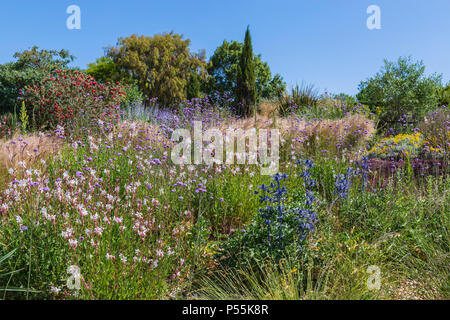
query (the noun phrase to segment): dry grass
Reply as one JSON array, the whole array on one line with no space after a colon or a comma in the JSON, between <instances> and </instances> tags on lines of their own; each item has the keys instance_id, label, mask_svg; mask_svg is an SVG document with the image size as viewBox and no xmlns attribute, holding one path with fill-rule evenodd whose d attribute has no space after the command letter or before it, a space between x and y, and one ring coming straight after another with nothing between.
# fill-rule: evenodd
<instances>
[{"instance_id":1,"label":"dry grass","mask_svg":"<svg viewBox=\"0 0 450 320\"><path fill-rule=\"evenodd\" d=\"M54 136L48 136L42 133L37 134L23 136L17 135L10 139L5 141L0 141L0 165L3 169L16 168L19 166L19 162L23 162L27 167L36 165L40 160L45 159L53 155L57 154L63 142L62 140Z\"/></svg>"},{"instance_id":2,"label":"dry grass","mask_svg":"<svg viewBox=\"0 0 450 320\"><path fill-rule=\"evenodd\" d=\"M296 148L314 148L318 149L320 148L328 150L335 149L349 150L361 147L365 143L371 139L375 133L375 125L373 121L361 115L356 114L347 116L341 119L331 120L325 120L305 121L294 117L284 118L259 115L255 118L251 117L248 118L235 120L222 124L221 129L225 130L229 128L239 128L245 130L252 128L261 129L279 129L283 139L292 141Z\"/></svg>"},{"instance_id":3,"label":"dry grass","mask_svg":"<svg viewBox=\"0 0 450 320\"><path fill-rule=\"evenodd\" d=\"M258 111L261 116L268 118L279 115L278 114L278 103L277 101L267 100L263 100L259 103L258 107Z\"/></svg>"}]
</instances>

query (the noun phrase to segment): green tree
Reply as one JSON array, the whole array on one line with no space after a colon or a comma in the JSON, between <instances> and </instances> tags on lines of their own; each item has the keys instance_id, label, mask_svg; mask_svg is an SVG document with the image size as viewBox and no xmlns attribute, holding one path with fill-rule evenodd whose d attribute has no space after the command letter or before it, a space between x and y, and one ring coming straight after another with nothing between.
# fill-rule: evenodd
<instances>
[{"instance_id":1,"label":"green tree","mask_svg":"<svg viewBox=\"0 0 450 320\"><path fill-rule=\"evenodd\" d=\"M440 87L437 91L439 99L438 104L439 108L441 106L445 106L450 107L450 83L444 87Z\"/></svg>"},{"instance_id":2,"label":"green tree","mask_svg":"<svg viewBox=\"0 0 450 320\"><path fill-rule=\"evenodd\" d=\"M245 35L244 46L241 53L237 75L236 96L238 103L240 103L238 112L240 115L247 116L251 114L251 108L255 106L256 102L257 95L256 90L256 83L255 66L253 57L253 53L249 28L248 26Z\"/></svg>"},{"instance_id":3,"label":"green tree","mask_svg":"<svg viewBox=\"0 0 450 320\"><path fill-rule=\"evenodd\" d=\"M189 79L188 81L187 88L187 99L198 98L202 97L201 96L201 82L199 78L196 74L192 74Z\"/></svg>"},{"instance_id":4,"label":"green tree","mask_svg":"<svg viewBox=\"0 0 450 320\"><path fill-rule=\"evenodd\" d=\"M132 78L124 72L120 72L120 70L111 57L102 57L97 59L95 63L89 63L87 68L86 73L94 77L97 81L105 84L109 82L111 83L118 82L118 81L124 84L129 84L134 82Z\"/></svg>"},{"instance_id":5,"label":"green tree","mask_svg":"<svg viewBox=\"0 0 450 320\"><path fill-rule=\"evenodd\" d=\"M183 36L170 32L172 33L158 34L151 37L133 35L126 38L120 38L116 47L111 47L107 49L107 54L117 66L119 71L124 73L128 76L135 80L141 92L148 98L158 97L159 103L166 106L171 106L185 100L187 96L187 84L192 74L196 75L201 78L205 76L205 68L204 53L195 54L190 52L189 47L190 43L190 39L182 40Z\"/></svg>"},{"instance_id":6,"label":"green tree","mask_svg":"<svg viewBox=\"0 0 450 320\"><path fill-rule=\"evenodd\" d=\"M120 83L125 85L123 89L126 94L121 101L121 105L125 110L130 108L137 104L141 104L143 100L143 95L138 86L137 81L128 74L120 70L118 66L111 57L105 57L98 58L95 63L89 63L86 72L90 76L94 77L96 81L105 84L109 84Z\"/></svg>"},{"instance_id":7,"label":"green tree","mask_svg":"<svg viewBox=\"0 0 450 320\"><path fill-rule=\"evenodd\" d=\"M14 58L16 58L15 67L19 69L23 69L30 68L38 70L46 70L50 72L59 69L67 68L70 63L74 60L74 56L69 54L67 50L63 49L58 51L56 50L47 50L43 49L39 50L39 47L33 46L30 50L26 50L22 52L18 52L14 54Z\"/></svg>"},{"instance_id":8,"label":"green tree","mask_svg":"<svg viewBox=\"0 0 450 320\"><path fill-rule=\"evenodd\" d=\"M22 52L18 52L14 54L15 61L0 65L0 113L12 112L20 107L17 98L21 90L27 85L35 84L39 85L42 80L57 69L63 69L68 68L69 63L73 61L74 57L66 50L40 50L36 45L30 49Z\"/></svg>"},{"instance_id":9,"label":"green tree","mask_svg":"<svg viewBox=\"0 0 450 320\"><path fill-rule=\"evenodd\" d=\"M207 69L209 75L211 76L209 80L205 91L211 93L216 91L221 92L234 92L237 85L237 78L240 58L244 45L237 41L228 42L224 40L221 46L218 47L210 59ZM279 97L284 93L286 86L281 76L277 73L273 78L268 63L262 61L260 55L253 55L254 66L255 70L257 98L266 98L271 99Z\"/></svg>"},{"instance_id":10,"label":"green tree","mask_svg":"<svg viewBox=\"0 0 450 320\"><path fill-rule=\"evenodd\" d=\"M384 67L373 77L359 83L359 92L357 96L358 101L369 106L374 112L378 106L381 112L380 121L380 125L385 127L389 126L394 127L401 118L406 119L412 123L415 123L423 117L426 113L435 108L438 102L437 88L441 86L441 80L442 76L434 74L430 76L425 76L425 67L422 61L418 62L412 62L410 57L405 58L400 57L397 62L391 62L384 59Z\"/></svg>"}]
</instances>

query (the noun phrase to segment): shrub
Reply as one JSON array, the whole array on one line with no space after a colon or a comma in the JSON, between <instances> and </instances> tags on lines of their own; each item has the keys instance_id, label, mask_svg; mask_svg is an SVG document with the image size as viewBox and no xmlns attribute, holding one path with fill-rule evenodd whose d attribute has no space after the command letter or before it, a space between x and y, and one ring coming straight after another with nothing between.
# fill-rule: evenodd
<instances>
[{"instance_id":1,"label":"shrub","mask_svg":"<svg viewBox=\"0 0 450 320\"><path fill-rule=\"evenodd\" d=\"M120 85L99 84L94 78L77 71L73 72L65 70L57 70L55 74L44 79L40 85L32 85L25 87L24 94L24 98L27 103L28 110L28 115L31 116L32 123L35 128L45 128L54 129L59 125L66 128L69 124L73 129L77 122L81 127L94 119L105 119L113 114L106 109L113 107L118 106L125 93Z\"/></svg>"},{"instance_id":2,"label":"shrub","mask_svg":"<svg viewBox=\"0 0 450 320\"><path fill-rule=\"evenodd\" d=\"M428 112L434 109L438 102L437 88L441 85L441 76L435 75L425 76L425 67L423 62L412 63L411 58L404 58L400 57L397 62L384 61L384 68L373 77L359 83L359 92L357 96L358 101L369 106L374 112L378 106L381 110L380 127L400 127L403 122L412 125L416 123Z\"/></svg>"},{"instance_id":3,"label":"shrub","mask_svg":"<svg viewBox=\"0 0 450 320\"><path fill-rule=\"evenodd\" d=\"M373 146L368 153L371 158L375 158L375 157L383 159L390 158L398 159L406 157L417 157L420 147L423 143L423 137L419 132L412 134L400 134L395 136L391 136L384 138Z\"/></svg>"},{"instance_id":4,"label":"shrub","mask_svg":"<svg viewBox=\"0 0 450 320\"><path fill-rule=\"evenodd\" d=\"M68 64L73 61L73 57L65 50L55 51L57 50L40 50L35 46L29 50L15 53L14 56L18 61L8 63L0 66L0 113L10 112L12 113L19 109L20 103L17 98L20 92L25 86L33 83L37 85L52 72L57 69L67 68Z\"/></svg>"},{"instance_id":5,"label":"shrub","mask_svg":"<svg viewBox=\"0 0 450 320\"><path fill-rule=\"evenodd\" d=\"M368 152L368 154L371 158L390 159L396 160L410 158L441 158L448 152L448 139L449 133L433 131L431 124L426 130L426 125L423 125L423 131L427 132L427 136L420 132L416 132L412 134L401 134L384 138L373 146Z\"/></svg>"},{"instance_id":6,"label":"shrub","mask_svg":"<svg viewBox=\"0 0 450 320\"><path fill-rule=\"evenodd\" d=\"M133 108L133 107L137 105L141 105L143 102L143 95L136 84L132 83L133 84L126 85L122 88L125 94L122 98L121 101L121 106L123 110L129 110Z\"/></svg>"}]
</instances>

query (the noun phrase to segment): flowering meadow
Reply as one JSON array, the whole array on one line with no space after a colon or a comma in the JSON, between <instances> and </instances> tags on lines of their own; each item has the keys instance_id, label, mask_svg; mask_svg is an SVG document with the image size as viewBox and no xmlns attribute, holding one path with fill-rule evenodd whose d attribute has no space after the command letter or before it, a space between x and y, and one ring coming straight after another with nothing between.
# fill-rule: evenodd
<instances>
[{"instance_id":1,"label":"flowering meadow","mask_svg":"<svg viewBox=\"0 0 450 320\"><path fill-rule=\"evenodd\" d=\"M40 50L36 47L14 54L15 61L0 65L0 299L139 299L190 300L213 299L448 299L450 295L450 201L449 156L450 138L450 84L444 85L440 75L425 76L423 63L404 58L389 63L374 77L360 83L358 95L320 93L311 85L294 86L289 93L280 74L271 75L270 68L252 48L249 26L243 43L224 41L207 62L203 53L190 52L190 41L175 33L120 38L116 47L107 48L104 56L84 70L68 66L74 58L65 50Z\"/></svg>"},{"instance_id":2,"label":"flowering meadow","mask_svg":"<svg viewBox=\"0 0 450 320\"><path fill-rule=\"evenodd\" d=\"M414 171L411 148L424 146L426 140L420 133L378 139L373 128L376 115L370 115L360 108L344 111L341 118L327 119L294 112L288 118L240 119L215 102L207 98L191 100L177 110L151 109L148 117L130 117L118 107L110 107L103 116L93 117L88 125L74 130L62 125L40 134L40 142L33 145L31 135L16 134L2 141L2 179L0 203L0 289L1 299L303 299L309 298L336 299L449 298L449 261L450 185L444 165L444 152L430 164L441 170L418 173ZM171 134L176 127L191 128L193 121L202 121L205 127L246 127L250 121L256 128L277 127L282 131L279 173L273 176L262 176L258 165L174 165L170 157L172 146ZM367 285L369 265L381 269L381 287L375 291ZM390 163L386 173L376 160ZM336 100L335 107L342 108L343 101Z\"/></svg>"}]
</instances>

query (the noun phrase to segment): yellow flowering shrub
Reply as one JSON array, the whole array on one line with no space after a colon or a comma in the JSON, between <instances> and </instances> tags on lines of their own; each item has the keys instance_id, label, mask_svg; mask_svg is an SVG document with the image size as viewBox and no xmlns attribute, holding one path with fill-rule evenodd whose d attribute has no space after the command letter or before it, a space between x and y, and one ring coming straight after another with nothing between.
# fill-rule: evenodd
<instances>
[{"instance_id":1,"label":"yellow flowering shrub","mask_svg":"<svg viewBox=\"0 0 450 320\"><path fill-rule=\"evenodd\" d=\"M412 134L401 134L384 138L378 142L368 151L368 155L373 158L403 158L410 157L414 158L426 153L434 157L439 157L443 155L444 151L427 140L424 137L421 133L417 132Z\"/></svg>"}]
</instances>

